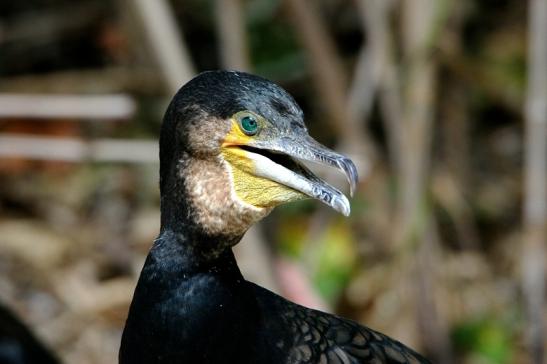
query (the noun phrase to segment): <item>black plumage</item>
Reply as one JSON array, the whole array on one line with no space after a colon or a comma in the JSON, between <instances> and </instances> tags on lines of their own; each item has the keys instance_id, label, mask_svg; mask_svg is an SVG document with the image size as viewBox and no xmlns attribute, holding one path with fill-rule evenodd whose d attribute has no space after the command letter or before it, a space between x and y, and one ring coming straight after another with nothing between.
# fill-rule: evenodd
<instances>
[{"instance_id":1,"label":"black plumage","mask_svg":"<svg viewBox=\"0 0 547 364\"><path fill-rule=\"evenodd\" d=\"M59 362L55 355L38 340L32 332L11 310L0 304L0 364L58 364Z\"/></svg>"},{"instance_id":2,"label":"black plumage","mask_svg":"<svg viewBox=\"0 0 547 364\"><path fill-rule=\"evenodd\" d=\"M206 224L197 220L198 212L187 189L188 181L194 178L186 167L192 161L216 158L214 145L201 147L192 134L200 124L210 123L211 127L241 110L250 110L270 120L282 134L305 132L301 111L290 95L274 84L259 77L237 72L214 71L201 74L185 85L172 100L163 122L160 143L161 230L147 258L136 288L123 335L120 353L120 363L265 363L429 363L426 359L398 342L352 321L296 305L244 279L237 266L231 247L241 239L241 235L211 233Z\"/></svg>"}]
</instances>

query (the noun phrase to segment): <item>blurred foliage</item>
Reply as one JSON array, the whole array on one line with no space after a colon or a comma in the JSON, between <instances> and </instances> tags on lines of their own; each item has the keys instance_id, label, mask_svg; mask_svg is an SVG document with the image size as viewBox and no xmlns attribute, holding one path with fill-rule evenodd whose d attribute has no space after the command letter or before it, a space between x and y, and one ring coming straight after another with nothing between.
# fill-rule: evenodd
<instances>
[{"instance_id":1,"label":"blurred foliage","mask_svg":"<svg viewBox=\"0 0 547 364\"><path fill-rule=\"evenodd\" d=\"M435 110L430 197L440 239L435 271L443 280L438 298L459 363L524 363L522 319L498 313L520 311L519 264L522 185L523 124L522 105L525 91L526 55L526 2L518 0L445 1L456 7L446 11L449 24L458 13L462 23L454 30L438 29L433 57L438 64L438 92ZM120 299L94 310L87 306L93 297L114 297L123 282L129 292L158 225L157 167L83 163L78 165L25 161L0 161L0 297L19 308L63 355L79 363L101 363L109 361L95 352L115 353L127 303ZM393 235L399 222L393 217L398 186L387 152L386 129L377 99L366 127L378 156L370 173L351 202L353 214L349 220L337 217L311 200L279 207L264 224L271 250L301 263L317 291L332 307L367 322L380 331L399 334L417 343L418 332L409 323L419 310L400 293L418 284L402 277L402 260ZM82 22L40 39L31 28L28 36L0 43L0 78L10 78L112 66L152 70L157 79L154 62L142 45L130 41L139 32L123 23L126 9L110 1L29 0L0 2L0 36L38 20L57 19L54 14L84 14ZM312 136L333 147L339 138L319 110L321 102L312 86L308 60L280 0L244 0L250 54L254 72L282 84L304 109ZM166 92L127 88L138 99L139 110L133 122L93 126L74 121L51 121L57 128L22 120L0 120L0 132L74 136L84 138L157 138ZM198 71L220 67L213 0L170 1ZM341 56L349 80L361 48L368 40L353 1L321 0L316 4ZM402 32L398 9L390 21L396 35ZM18 243L32 236L44 249ZM82 302L71 301L65 291L77 290ZM114 47L109 42L112 33L121 39ZM115 342L107 344L102 340L104 332ZM461 114L457 123L450 117ZM465 143L455 137L462 133Z\"/></svg>"},{"instance_id":2,"label":"blurred foliage","mask_svg":"<svg viewBox=\"0 0 547 364\"><path fill-rule=\"evenodd\" d=\"M331 303L336 301L350 280L356 263L355 246L353 235L349 227L345 222L338 220L337 222L330 225L318 242L314 243L318 245L317 250L314 254L317 254L317 267L313 279L314 283L321 294Z\"/></svg>"},{"instance_id":3,"label":"blurred foliage","mask_svg":"<svg viewBox=\"0 0 547 364\"><path fill-rule=\"evenodd\" d=\"M252 64L256 72L268 78L275 79L282 79L287 80L296 78L304 72L306 67L304 54L297 41L293 33L285 31L290 25L286 19L281 16L279 6L281 1L277 0L273 1L255 0L249 3L247 8L249 43Z\"/></svg>"},{"instance_id":4,"label":"blurred foliage","mask_svg":"<svg viewBox=\"0 0 547 364\"><path fill-rule=\"evenodd\" d=\"M457 350L477 357L481 362L495 364L506 364L514 362L514 352L516 348L514 335L511 330L512 324L508 322L504 322L496 317L482 317L458 325L453 329L452 336Z\"/></svg>"}]
</instances>

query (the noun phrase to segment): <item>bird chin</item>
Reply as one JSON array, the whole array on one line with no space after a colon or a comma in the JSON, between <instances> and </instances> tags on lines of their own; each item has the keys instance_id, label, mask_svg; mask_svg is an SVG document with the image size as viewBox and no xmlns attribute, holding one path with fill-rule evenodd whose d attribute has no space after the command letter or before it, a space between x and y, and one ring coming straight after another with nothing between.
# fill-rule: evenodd
<instances>
[{"instance_id":1,"label":"bird chin","mask_svg":"<svg viewBox=\"0 0 547 364\"><path fill-rule=\"evenodd\" d=\"M268 214L274 207L282 204L309 198L306 194L273 180L257 175L256 172L258 168L254 159L249 157L250 152L238 147L229 147L224 150L222 154L231 171L233 191L237 197L242 203L259 210L266 209Z\"/></svg>"},{"instance_id":2,"label":"bird chin","mask_svg":"<svg viewBox=\"0 0 547 364\"><path fill-rule=\"evenodd\" d=\"M286 155L265 150L246 146L233 146L223 147L222 154L223 158L230 165L232 174L234 190L237 196L246 203L258 208L272 208L281 204L308 198L318 199L345 215L350 215L349 203L346 197L336 189L320 179L300 163Z\"/></svg>"}]
</instances>

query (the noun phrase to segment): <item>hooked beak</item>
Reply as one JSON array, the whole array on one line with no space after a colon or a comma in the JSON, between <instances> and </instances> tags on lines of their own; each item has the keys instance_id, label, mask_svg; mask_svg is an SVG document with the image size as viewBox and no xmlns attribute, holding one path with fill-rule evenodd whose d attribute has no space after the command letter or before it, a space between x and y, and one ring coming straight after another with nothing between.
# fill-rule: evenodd
<instances>
[{"instance_id":1,"label":"hooked beak","mask_svg":"<svg viewBox=\"0 0 547 364\"><path fill-rule=\"evenodd\" d=\"M273 141L263 141L255 140L245 145L237 145L247 152L246 156L254 162L254 175L268 179L296 190L308 196L319 200L346 216L350 215L350 203L343 193L318 177L298 160L313 162L337 168L345 174L350 186L350 195L353 196L358 179L357 170L353 162L348 158L333 151L322 145L305 133L294 137L280 137Z\"/></svg>"}]
</instances>

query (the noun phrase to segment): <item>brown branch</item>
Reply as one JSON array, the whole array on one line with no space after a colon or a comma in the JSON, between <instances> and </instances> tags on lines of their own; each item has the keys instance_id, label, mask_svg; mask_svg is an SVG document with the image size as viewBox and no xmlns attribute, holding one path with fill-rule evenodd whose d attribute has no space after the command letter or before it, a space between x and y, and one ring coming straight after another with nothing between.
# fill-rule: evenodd
<instances>
[{"instance_id":1,"label":"brown branch","mask_svg":"<svg viewBox=\"0 0 547 364\"><path fill-rule=\"evenodd\" d=\"M347 99L349 112L353 115L351 119L358 120L366 119L372 107L375 93L376 93L383 75L386 58L387 49L388 23L389 12L391 9L392 1L378 0L360 0L357 3L363 28L366 32L367 40L367 44L361 50L359 54L353 79L350 86Z\"/></svg>"},{"instance_id":2,"label":"brown branch","mask_svg":"<svg viewBox=\"0 0 547 364\"><path fill-rule=\"evenodd\" d=\"M543 36L547 33L547 0L533 0L530 2L529 15L528 85L526 105L526 128L525 143L526 147L525 164L525 182L524 225L525 233L524 248L522 260L524 296L529 323L529 344L532 363L544 363L545 349L545 325L543 312L545 300L545 245L547 241L547 110L547 44Z\"/></svg>"},{"instance_id":3,"label":"brown branch","mask_svg":"<svg viewBox=\"0 0 547 364\"><path fill-rule=\"evenodd\" d=\"M0 84L0 92L17 93L57 93L79 94L89 93L91 89L94 94L99 94L125 92L130 92L138 94L157 95L162 89L163 85L157 76L157 72L150 68L131 68L116 66L99 69L81 70L62 71L43 74L30 74L3 78Z\"/></svg>"},{"instance_id":4,"label":"brown branch","mask_svg":"<svg viewBox=\"0 0 547 364\"><path fill-rule=\"evenodd\" d=\"M441 23L447 1L438 1L433 4L428 0L404 0L402 4L402 35L403 57L406 77L402 83L402 113L401 132L404 138L400 138L400 171L399 218L400 228L398 240L400 251L417 251L418 266L416 279L419 287L415 293L418 312L418 325L422 330L423 343L436 361L444 363L452 363L452 358L448 333L438 312L434 296L436 278L433 265L439 256L429 256L434 253L423 244L437 244L434 233L435 227L427 195L430 156L435 104L436 70L437 65L430 53L440 32L437 26Z\"/></svg>"},{"instance_id":5,"label":"brown branch","mask_svg":"<svg viewBox=\"0 0 547 364\"><path fill-rule=\"evenodd\" d=\"M0 134L0 158L22 158L52 161L77 162L91 161L112 162L147 163L157 163L158 148L157 141L141 140L100 139L87 142L79 139L71 138L60 138L25 136L10 134Z\"/></svg>"},{"instance_id":6,"label":"brown branch","mask_svg":"<svg viewBox=\"0 0 547 364\"><path fill-rule=\"evenodd\" d=\"M333 41L321 19L314 3L307 0L285 0L286 7L297 36L308 54L308 61L311 69L313 82L323 105L332 129L343 139L352 139L356 132L350 127L343 127L348 124L349 117L346 106L346 78Z\"/></svg>"},{"instance_id":7,"label":"brown branch","mask_svg":"<svg viewBox=\"0 0 547 364\"><path fill-rule=\"evenodd\" d=\"M223 68L233 70L248 71L252 68L250 66L248 45L245 28L245 20L242 7L241 0L215 0L215 10L217 29L217 34L219 41L221 63Z\"/></svg>"},{"instance_id":8,"label":"brown branch","mask_svg":"<svg viewBox=\"0 0 547 364\"><path fill-rule=\"evenodd\" d=\"M424 345L428 352L432 353L436 362L444 364L449 364L454 362L451 345L448 334L448 325L438 307L438 302L435 297L438 290L438 280L439 276L437 263L441 258L438 234L436 230L433 217L431 218L429 227L427 226L421 241L414 265L416 280L416 297L418 317L417 323L419 328L422 333L422 338Z\"/></svg>"},{"instance_id":9,"label":"brown branch","mask_svg":"<svg viewBox=\"0 0 547 364\"><path fill-rule=\"evenodd\" d=\"M373 157L372 143L369 142L368 134L361 119L356 119L348 106L346 87L346 76L343 69L341 60L338 54L333 40L327 31L326 26L322 20L314 3L308 0L285 0L286 9L297 35L306 51L308 60L312 75L312 80L325 109L326 117L329 122L333 132L338 136L338 144L337 149L341 150L350 156L354 161L360 176L366 175L369 169L370 161Z\"/></svg>"},{"instance_id":10,"label":"brown branch","mask_svg":"<svg viewBox=\"0 0 547 364\"><path fill-rule=\"evenodd\" d=\"M136 104L133 98L122 94L104 95L70 95L0 94L0 118L16 118L20 117L37 118L66 118L89 119L96 120L105 119L109 120L116 119L128 119L134 115L136 108Z\"/></svg>"},{"instance_id":11,"label":"brown branch","mask_svg":"<svg viewBox=\"0 0 547 364\"><path fill-rule=\"evenodd\" d=\"M403 44L404 48L407 78L403 86L404 110L404 118L401 124L405 138L401 138L402 146L401 150L402 154L401 201L402 226L409 230L403 232L404 237L413 229L417 219L422 217L417 212L425 197L426 179L429 161L429 151L431 143L431 131L433 124L435 64L428 53L427 42L430 36L432 24L436 20L433 6L428 1L420 0L405 0L403 10Z\"/></svg>"},{"instance_id":12,"label":"brown branch","mask_svg":"<svg viewBox=\"0 0 547 364\"><path fill-rule=\"evenodd\" d=\"M168 90L170 94L173 94L196 73L182 35L182 30L178 26L167 0L131 0L126 3L135 7L140 18L145 37L148 47L155 58Z\"/></svg>"},{"instance_id":13,"label":"brown branch","mask_svg":"<svg viewBox=\"0 0 547 364\"><path fill-rule=\"evenodd\" d=\"M387 136L388 149L392 167L396 175L400 175L401 168L400 153L401 122L402 118L400 87L393 52L393 35L389 25L389 18L394 5L398 2L391 0L361 0L357 3L363 25L367 34L368 44L360 53L354 78L348 97L348 108L353 114L355 119L364 119L372 108L374 92L378 92L381 113Z\"/></svg>"},{"instance_id":14,"label":"brown branch","mask_svg":"<svg viewBox=\"0 0 547 364\"><path fill-rule=\"evenodd\" d=\"M477 249L479 245L479 234L473 218L473 213L467 192L470 186L470 126L471 118L469 117L467 87L460 77L456 75L451 75L445 78L443 89L444 96L439 106L439 122L441 131L443 160L436 177L433 182L433 191L436 202L440 203L450 216L454 224L460 246L465 249ZM457 60L463 52L462 31L465 19L469 11L468 4L461 2L453 2L451 8L451 16L439 42L442 49L443 59Z\"/></svg>"}]
</instances>

